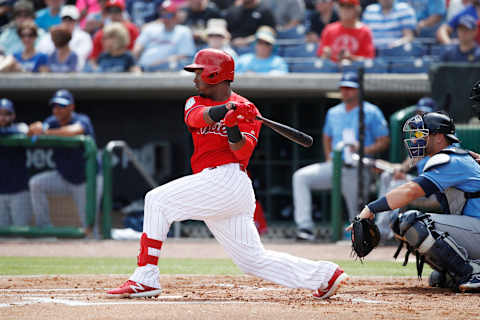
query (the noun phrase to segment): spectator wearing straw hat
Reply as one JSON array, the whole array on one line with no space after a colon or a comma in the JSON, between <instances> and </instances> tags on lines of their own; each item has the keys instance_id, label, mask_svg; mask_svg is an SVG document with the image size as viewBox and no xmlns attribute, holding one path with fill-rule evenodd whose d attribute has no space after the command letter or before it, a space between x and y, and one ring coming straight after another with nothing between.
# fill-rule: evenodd
<instances>
[{"instance_id":1,"label":"spectator wearing straw hat","mask_svg":"<svg viewBox=\"0 0 480 320\"><path fill-rule=\"evenodd\" d=\"M288 66L282 57L273 54L273 46L275 43L275 33L274 29L268 26L261 26L256 33L255 53L249 53L241 55L238 60L236 71L238 73L257 73L280 74L284 74L288 72Z\"/></svg>"},{"instance_id":2,"label":"spectator wearing straw hat","mask_svg":"<svg viewBox=\"0 0 480 320\"><path fill-rule=\"evenodd\" d=\"M207 23L207 27L205 31L206 40L208 48L212 48L222 50L226 52L231 55L235 62L238 57L235 51L231 48L230 43L230 35L226 28L227 22L223 19L210 19Z\"/></svg>"}]
</instances>

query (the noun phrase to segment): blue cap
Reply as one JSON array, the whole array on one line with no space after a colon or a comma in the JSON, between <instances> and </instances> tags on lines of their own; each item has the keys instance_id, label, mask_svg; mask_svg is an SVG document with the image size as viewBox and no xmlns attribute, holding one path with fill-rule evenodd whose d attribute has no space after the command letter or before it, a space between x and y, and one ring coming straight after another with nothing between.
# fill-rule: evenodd
<instances>
[{"instance_id":1,"label":"blue cap","mask_svg":"<svg viewBox=\"0 0 480 320\"><path fill-rule=\"evenodd\" d=\"M432 98L428 97L422 97L417 103L416 107L417 111L423 112L424 113L437 111L438 110L438 106L434 100Z\"/></svg>"},{"instance_id":2,"label":"blue cap","mask_svg":"<svg viewBox=\"0 0 480 320\"><path fill-rule=\"evenodd\" d=\"M471 15L467 15L469 14L461 16L458 22L458 26L463 26L471 30L472 30L477 28L477 20Z\"/></svg>"},{"instance_id":3,"label":"blue cap","mask_svg":"<svg viewBox=\"0 0 480 320\"><path fill-rule=\"evenodd\" d=\"M14 107L12 101L6 98L2 98L1 100L0 98L0 109L6 110L11 113L15 113Z\"/></svg>"},{"instance_id":4,"label":"blue cap","mask_svg":"<svg viewBox=\"0 0 480 320\"><path fill-rule=\"evenodd\" d=\"M347 72L342 75L342 78L339 84L339 87L346 87L355 88L359 88L359 86L358 77L356 73L352 72Z\"/></svg>"},{"instance_id":5,"label":"blue cap","mask_svg":"<svg viewBox=\"0 0 480 320\"><path fill-rule=\"evenodd\" d=\"M55 92L54 96L50 99L49 104L50 106L54 104L59 105L65 107L74 104L74 100L73 96L69 91L65 89L62 89Z\"/></svg>"}]
</instances>

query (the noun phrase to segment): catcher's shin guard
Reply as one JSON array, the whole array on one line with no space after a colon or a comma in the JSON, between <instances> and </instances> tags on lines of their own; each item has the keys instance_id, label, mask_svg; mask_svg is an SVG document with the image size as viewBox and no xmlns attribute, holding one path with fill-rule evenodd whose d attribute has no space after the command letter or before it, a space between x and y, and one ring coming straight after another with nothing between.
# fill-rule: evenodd
<instances>
[{"instance_id":1,"label":"catcher's shin guard","mask_svg":"<svg viewBox=\"0 0 480 320\"><path fill-rule=\"evenodd\" d=\"M137 257L137 266L144 266L148 264L157 265L159 257L160 252L163 242L155 239L148 238L146 233L143 233L140 242L140 251Z\"/></svg>"},{"instance_id":2,"label":"catcher's shin guard","mask_svg":"<svg viewBox=\"0 0 480 320\"><path fill-rule=\"evenodd\" d=\"M453 238L446 233L439 232L435 229L433 221L426 215L414 210L410 210L401 215L395 223L395 231L399 233L408 244L409 248L417 254L420 258L425 260L433 269L443 272L448 272L455 280L458 285L467 281L473 274L480 273L480 265L474 261L470 260L465 250L456 243Z\"/></svg>"}]
</instances>

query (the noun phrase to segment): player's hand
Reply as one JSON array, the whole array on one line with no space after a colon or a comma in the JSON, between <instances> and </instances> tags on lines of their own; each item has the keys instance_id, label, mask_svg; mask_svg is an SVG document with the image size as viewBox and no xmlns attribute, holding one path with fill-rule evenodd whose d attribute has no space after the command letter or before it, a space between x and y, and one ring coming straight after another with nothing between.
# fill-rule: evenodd
<instances>
[{"instance_id":1,"label":"player's hand","mask_svg":"<svg viewBox=\"0 0 480 320\"><path fill-rule=\"evenodd\" d=\"M357 216L361 219L365 218L370 219L374 219L374 215L366 205L362 210L360 214ZM351 231L353 227L353 224L351 224L344 230L349 231Z\"/></svg>"},{"instance_id":2,"label":"player's hand","mask_svg":"<svg viewBox=\"0 0 480 320\"><path fill-rule=\"evenodd\" d=\"M240 104L237 104L235 110L238 114L243 116L244 120L248 122L254 121L256 119L257 113L255 106L251 103L244 103Z\"/></svg>"},{"instance_id":3,"label":"player's hand","mask_svg":"<svg viewBox=\"0 0 480 320\"><path fill-rule=\"evenodd\" d=\"M41 122L39 121L33 123L29 126L27 134L28 136L39 135L43 133L43 126Z\"/></svg>"},{"instance_id":4,"label":"player's hand","mask_svg":"<svg viewBox=\"0 0 480 320\"><path fill-rule=\"evenodd\" d=\"M227 127L233 127L237 125L238 125L239 120L243 120L243 116L240 115L236 112L237 111L232 109L227 112L224 118L224 125Z\"/></svg>"}]
</instances>

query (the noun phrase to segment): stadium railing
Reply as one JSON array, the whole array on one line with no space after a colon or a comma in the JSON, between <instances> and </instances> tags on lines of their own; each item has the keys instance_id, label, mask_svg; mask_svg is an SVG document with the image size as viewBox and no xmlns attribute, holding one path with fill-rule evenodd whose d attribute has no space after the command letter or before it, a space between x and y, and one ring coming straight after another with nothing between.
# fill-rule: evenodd
<instances>
[{"instance_id":1,"label":"stadium railing","mask_svg":"<svg viewBox=\"0 0 480 320\"><path fill-rule=\"evenodd\" d=\"M21 135L14 135L0 138L0 145L10 147L40 148L45 147L54 147L71 148L84 147L84 152L86 164L86 225L94 227L96 219L96 194L97 154L97 147L95 141L91 138L87 136L66 137L39 136L34 139ZM86 236L85 229L79 227L69 226L35 227L37 226L10 226L0 228L0 236L40 237L81 238Z\"/></svg>"}]
</instances>

